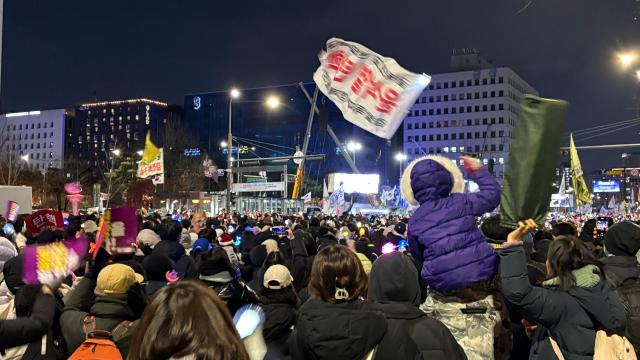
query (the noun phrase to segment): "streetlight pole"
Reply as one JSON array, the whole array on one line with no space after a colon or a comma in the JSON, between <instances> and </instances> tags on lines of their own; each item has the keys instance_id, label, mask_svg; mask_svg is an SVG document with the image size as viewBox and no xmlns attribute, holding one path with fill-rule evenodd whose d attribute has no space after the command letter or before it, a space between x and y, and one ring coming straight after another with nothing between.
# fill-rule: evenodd
<instances>
[{"instance_id":1,"label":"streetlight pole","mask_svg":"<svg viewBox=\"0 0 640 360\"><path fill-rule=\"evenodd\" d=\"M233 99L239 98L241 94L239 90L233 87L230 92L228 114L228 127L227 150L227 165L228 169L227 176L226 208L228 213L231 213L231 197L233 180L232 159L232 109Z\"/></svg>"},{"instance_id":2,"label":"streetlight pole","mask_svg":"<svg viewBox=\"0 0 640 360\"><path fill-rule=\"evenodd\" d=\"M229 97L228 126L227 151L227 181L226 204L226 209L230 214L231 202L231 195L233 179L232 178L232 149L232 107L233 97Z\"/></svg>"}]
</instances>

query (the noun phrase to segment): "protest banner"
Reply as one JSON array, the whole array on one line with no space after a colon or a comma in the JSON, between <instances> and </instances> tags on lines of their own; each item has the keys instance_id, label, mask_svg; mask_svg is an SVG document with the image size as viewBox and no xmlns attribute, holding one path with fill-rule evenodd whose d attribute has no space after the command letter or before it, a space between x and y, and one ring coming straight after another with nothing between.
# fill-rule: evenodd
<instances>
[{"instance_id":1,"label":"protest banner","mask_svg":"<svg viewBox=\"0 0 640 360\"><path fill-rule=\"evenodd\" d=\"M5 217L8 221L15 222L19 213L20 206L17 202L10 200L7 203L6 214L5 212Z\"/></svg>"},{"instance_id":2,"label":"protest banner","mask_svg":"<svg viewBox=\"0 0 640 360\"><path fill-rule=\"evenodd\" d=\"M137 227L137 222L135 209L131 207L125 207L121 208L114 208L110 209L105 212L105 224L101 224L106 228L103 234L99 233L100 241L105 243L105 249L112 254L123 254L134 253L136 249L132 244L136 243Z\"/></svg>"},{"instance_id":3,"label":"protest banner","mask_svg":"<svg viewBox=\"0 0 640 360\"><path fill-rule=\"evenodd\" d=\"M335 103L342 113L345 119L367 131L386 139L390 139L394 134L419 96L430 81L430 77L424 74L415 74L403 68L393 59L382 56L359 44L342 40L338 38L332 38L327 41L326 47L328 51L320 53L319 58L321 63L314 75L314 80L321 92Z\"/></svg>"},{"instance_id":4,"label":"protest banner","mask_svg":"<svg viewBox=\"0 0 640 360\"><path fill-rule=\"evenodd\" d=\"M64 227L62 212L53 210L39 210L33 214L26 217L25 219L25 223L27 230L30 235L34 236L46 229L63 229Z\"/></svg>"},{"instance_id":5,"label":"protest banner","mask_svg":"<svg viewBox=\"0 0 640 360\"><path fill-rule=\"evenodd\" d=\"M164 173L163 158L163 149L160 147L158 155L155 159L149 162L142 160L138 163L137 177L142 178L147 178Z\"/></svg>"},{"instance_id":6,"label":"protest banner","mask_svg":"<svg viewBox=\"0 0 640 360\"><path fill-rule=\"evenodd\" d=\"M41 245L27 245L22 252L23 260L23 282L26 284L50 284L61 277L65 277L78 268L88 248L88 241L84 236L80 236L57 242Z\"/></svg>"}]
</instances>

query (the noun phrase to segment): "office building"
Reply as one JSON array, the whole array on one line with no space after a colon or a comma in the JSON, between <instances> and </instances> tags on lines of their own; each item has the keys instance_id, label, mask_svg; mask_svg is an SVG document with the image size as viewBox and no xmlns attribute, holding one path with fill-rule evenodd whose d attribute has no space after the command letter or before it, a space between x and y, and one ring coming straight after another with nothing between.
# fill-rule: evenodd
<instances>
[{"instance_id":1,"label":"office building","mask_svg":"<svg viewBox=\"0 0 640 360\"><path fill-rule=\"evenodd\" d=\"M407 156L407 161L430 154L437 154L457 160L460 155L471 154L482 159L483 163L489 167L498 178L502 178L507 161L521 100L525 94L538 94L535 89L508 67L494 67L479 55L478 51L465 49L455 52L451 59L452 72L432 75L431 83L419 98L408 114L403 125L404 152Z\"/></svg>"},{"instance_id":2,"label":"office building","mask_svg":"<svg viewBox=\"0 0 640 360\"><path fill-rule=\"evenodd\" d=\"M59 168L63 166L65 146L65 124L67 116L65 109L34 111L11 113L0 115L0 137L3 141L0 147L0 156L5 159L9 158L16 162L26 162L29 167L45 172L48 168Z\"/></svg>"},{"instance_id":3,"label":"office building","mask_svg":"<svg viewBox=\"0 0 640 360\"><path fill-rule=\"evenodd\" d=\"M147 131L151 131L153 140L158 146L162 144L164 126L168 117L168 105L162 102L143 98L124 100L87 103L78 105L75 110L75 114L69 121L67 128L67 156L82 164L87 165L99 170L104 170L108 168L112 155L112 151L118 149L122 154L131 156L144 148L145 138Z\"/></svg>"},{"instance_id":4,"label":"office building","mask_svg":"<svg viewBox=\"0 0 640 360\"><path fill-rule=\"evenodd\" d=\"M233 157L237 160L239 144L240 158L293 156L297 148L302 148L311 104L297 84L249 89L241 89L241 97L232 101L232 133L234 137ZM359 143L360 147L352 147L350 154L355 156L356 165L362 173L377 173L381 175L381 183L386 184L388 148L385 140L377 137L344 120L341 113L330 100L319 94L317 104L324 116L315 116L309 143L308 154L326 154L325 160L321 162L307 162L306 167L306 177L321 182L325 174L336 172L352 172L342 155L348 142ZM227 141L230 91L220 91L184 95L184 123L195 141L189 154L208 155L220 169L226 168L226 148L219 144ZM329 124L345 146L340 149L320 124ZM270 96L276 96L282 104L278 107L270 110L263 102ZM313 94L316 85L309 83L304 85L309 94ZM397 178L397 168L394 166L392 175L395 182ZM290 175L295 173L295 167L291 161ZM269 180L280 181L276 178Z\"/></svg>"}]
</instances>

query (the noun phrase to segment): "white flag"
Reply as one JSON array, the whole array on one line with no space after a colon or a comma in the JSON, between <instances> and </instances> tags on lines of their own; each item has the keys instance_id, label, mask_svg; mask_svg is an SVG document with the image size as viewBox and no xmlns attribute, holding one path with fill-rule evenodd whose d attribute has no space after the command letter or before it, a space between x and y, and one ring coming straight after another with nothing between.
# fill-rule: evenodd
<instances>
[{"instance_id":1,"label":"white flag","mask_svg":"<svg viewBox=\"0 0 640 360\"><path fill-rule=\"evenodd\" d=\"M558 194L563 195L565 195L566 191L565 178L565 174L563 170L561 182L559 185L559 189Z\"/></svg>"},{"instance_id":2,"label":"white flag","mask_svg":"<svg viewBox=\"0 0 640 360\"><path fill-rule=\"evenodd\" d=\"M306 203L307 203L311 201L312 193L310 192L300 198L305 201L303 202Z\"/></svg>"},{"instance_id":3,"label":"white flag","mask_svg":"<svg viewBox=\"0 0 640 360\"><path fill-rule=\"evenodd\" d=\"M403 68L393 59L382 56L357 43L345 41L337 38L332 38L327 41L326 47L328 51L320 53L319 58L321 63L314 75L314 80L321 92L334 102L341 111L345 119L367 131L386 139L390 139L405 118L407 113L430 81L430 76L412 73Z\"/></svg>"}]
</instances>

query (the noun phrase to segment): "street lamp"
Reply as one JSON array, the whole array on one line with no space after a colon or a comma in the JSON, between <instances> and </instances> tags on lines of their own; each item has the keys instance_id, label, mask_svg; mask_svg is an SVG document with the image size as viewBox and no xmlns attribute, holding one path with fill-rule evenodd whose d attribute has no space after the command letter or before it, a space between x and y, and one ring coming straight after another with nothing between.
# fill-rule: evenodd
<instances>
[{"instance_id":1,"label":"street lamp","mask_svg":"<svg viewBox=\"0 0 640 360\"><path fill-rule=\"evenodd\" d=\"M349 141L347 144L347 150L352 152L352 154L354 165L356 164L356 155L355 157L356 151L362 150L362 146L360 143L352 141Z\"/></svg>"},{"instance_id":2,"label":"street lamp","mask_svg":"<svg viewBox=\"0 0 640 360\"><path fill-rule=\"evenodd\" d=\"M395 156L396 161L400 162L399 163L399 171L400 169L399 175L400 180L402 176L402 170L404 162L408 158L406 154L402 153L397 153Z\"/></svg>"},{"instance_id":3,"label":"street lamp","mask_svg":"<svg viewBox=\"0 0 640 360\"><path fill-rule=\"evenodd\" d=\"M143 150L139 150L135 153L139 156L143 156L144 151Z\"/></svg>"},{"instance_id":4,"label":"street lamp","mask_svg":"<svg viewBox=\"0 0 640 360\"><path fill-rule=\"evenodd\" d=\"M228 145L226 141L221 141L220 146L222 148L226 148Z\"/></svg>"},{"instance_id":5,"label":"street lamp","mask_svg":"<svg viewBox=\"0 0 640 360\"><path fill-rule=\"evenodd\" d=\"M112 153L116 156L120 156L121 154L121 150L119 149L116 149L112 150Z\"/></svg>"},{"instance_id":6,"label":"street lamp","mask_svg":"<svg viewBox=\"0 0 640 360\"><path fill-rule=\"evenodd\" d=\"M638 59L638 55L636 52L628 51L626 52L621 52L617 54L617 57L619 62L622 67L626 69L627 68L634 64Z\"/></svg>"},{"instance_id":7,"label":"street lamp","mask_svg":"<svg viewBox=\"0 0 640 360\"><path fill-rule=\"evenodd\" d=\"M229 213L231 213L231 194L233 179L232 163L234 160L232 156L232 105L235 99L239 99L241 96L241 91L236 88L232 88L229 93L228 123L228 136L227 141L221 143L221 147L227 147L227 181L226 204L226 208ZM263 102L269 109L275 109L281 105L280 100L275 96L270 96ZM246 100L238 102L256 103L261 101ZM238 159L240 156L240 150L238 146Z\"/></svg>"},{"instance_id":8,"label":"street lamp","mask_svg":"<svg viewBox=\"0 0 640 360\"><path fill-rule=\"evenodd\" d=\"M266 100L265 103L269 108L274 109L280 106L280 101L277 97L273 96L269 96Z\"/></svg>"},{"instance_id":9,"label":"street lamp","mask_svg":"<svg viewBox=\"0 0 640 360\"><path fill-rule=\"evenodd\" d=\"M26 162L30 161L29 160L29 155L27 154L20 156L21 160L25 161Z\"/></svg>"}]
</instances>

